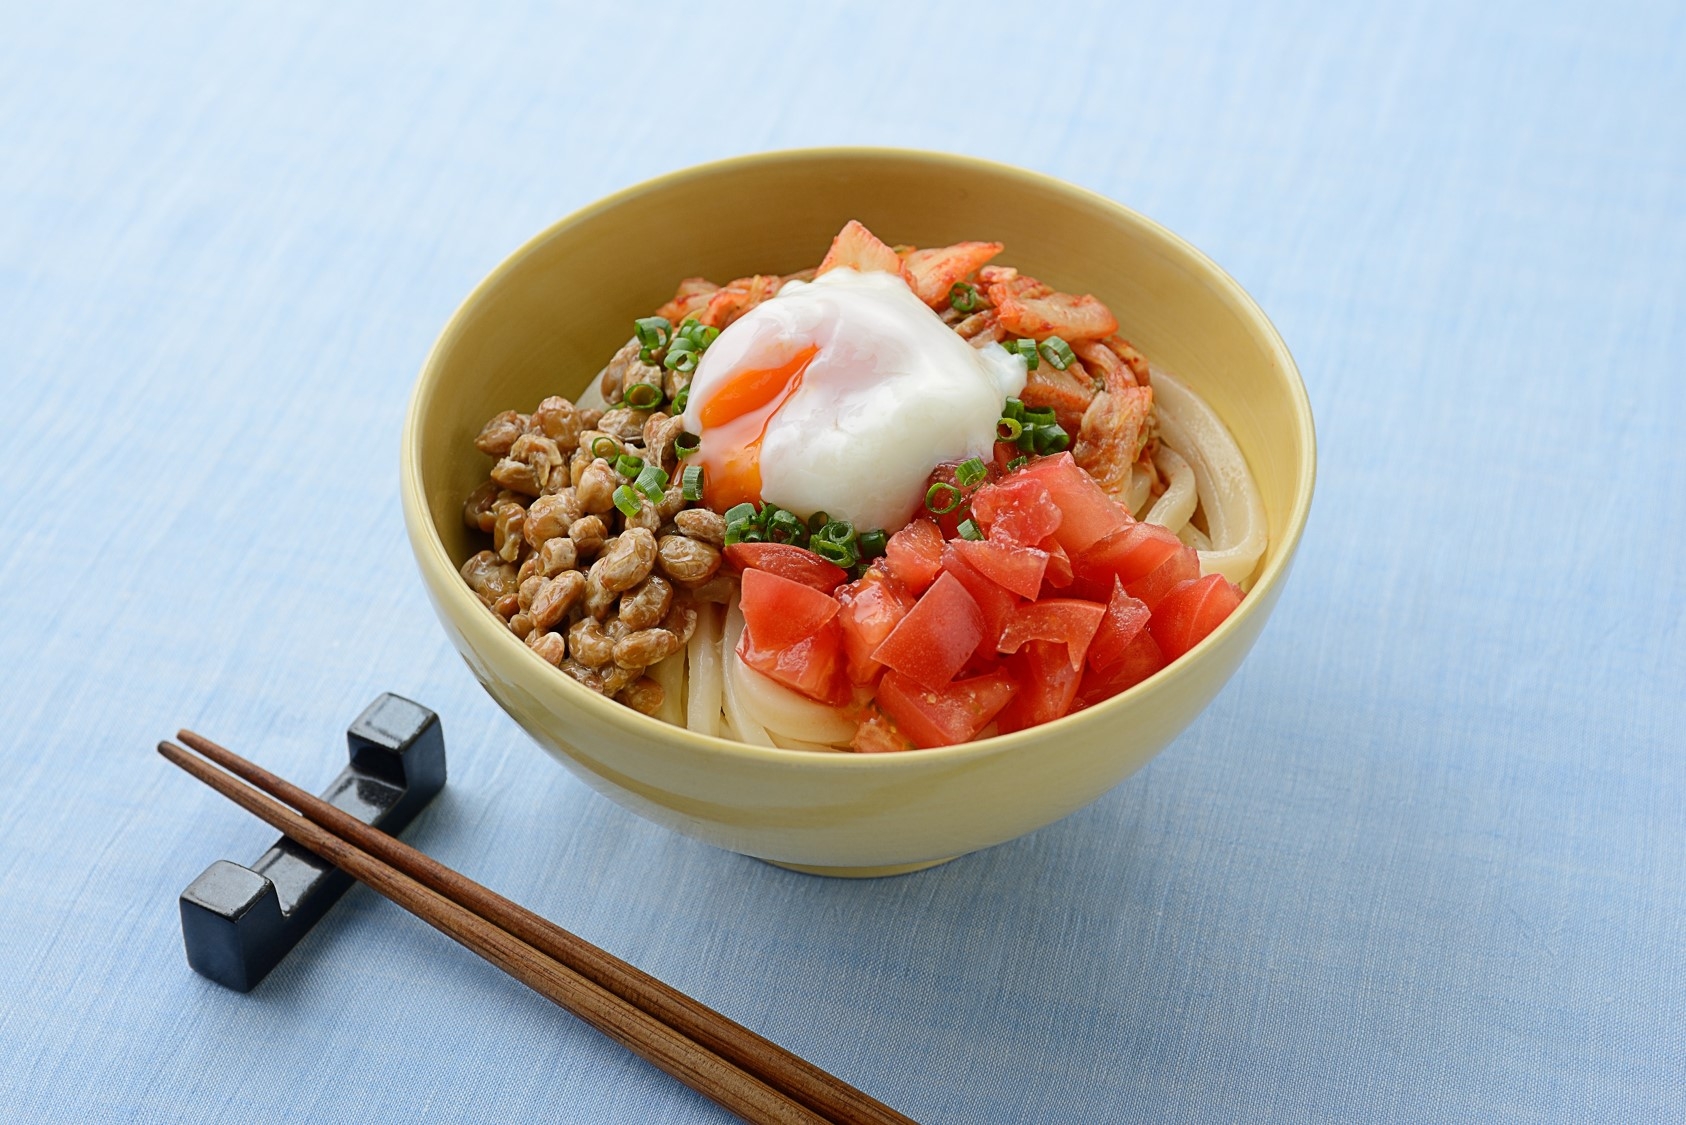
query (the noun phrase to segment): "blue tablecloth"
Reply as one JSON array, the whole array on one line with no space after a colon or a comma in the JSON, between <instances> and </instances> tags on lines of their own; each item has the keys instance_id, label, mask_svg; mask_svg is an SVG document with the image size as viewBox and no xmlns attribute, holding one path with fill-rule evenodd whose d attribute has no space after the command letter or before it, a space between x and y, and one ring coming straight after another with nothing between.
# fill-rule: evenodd
<instances>
[{"instance_id":1,"label":"blue tablecloth","mask_svg":"<svg viewBox=\"0 0 1686 1125\"><path fill-rule=\"evenodd\" d=\"M356 889L264 984L243 996L203 981L184 965L175 896L213 858L252 859L274 835L160 762L153 741L190 724L311 785L342 765L344 725L382 689L421 699L444 716L452 782L410 835L428 850L928 1122L1665 1121L1686 1114L1686 375L1686 20L1679 5L962 4L654 5L224 4L12 6L0 24L0 1120L714 1121L724 1114L365 890ZM881 143L969 152L1061 175L1153 215L1209 252L1257 296L1300 360L1320 427L1320 489L1293 578L1261 643L1212 708L1149 768L1088 809L1029 837L912 877L856 883L802 877L670 835L600 799L543 756L473 683L425 604L401 527L395 472L401 415L422 356L455 303L510 249L565 212L650 175L732 153L831 143Z\"/></svg>"}]
</instances>

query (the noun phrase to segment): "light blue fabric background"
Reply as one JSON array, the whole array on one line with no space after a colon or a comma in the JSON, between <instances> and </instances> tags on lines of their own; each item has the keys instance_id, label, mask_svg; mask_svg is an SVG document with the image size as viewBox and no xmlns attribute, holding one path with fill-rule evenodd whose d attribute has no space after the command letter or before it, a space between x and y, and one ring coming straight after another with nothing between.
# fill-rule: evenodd
<instances>
[{"instance_id":1,"label":"light blue fabric background","mask_svg":"<svg viewBox=\"0 0 1686 1125\"><path fill-rule=\"evenodd\" d=\"M356 890L259 990L235 996L190 973L182 958L175 895L212 859L252 860L274 835L158 761L152 743L190 724L314 786L340 769L346 723L382 689L421 699L444 716L452 780L411 840L928 1122L1667 1121L1686 1116L1686 312L1686 19L1679 4L905 4L521 5L194 3L6 5L0 19L0 1120L716 1121L725 1115L366 891ZM731 153L831 143L895 144L981 154L1065 177L1149 213L1209 252L1257 296L1299 358L1320 427L1320 488L1295 573L1258 648L1209 711L1150 767L1087 810L1024 839L910 878L852 883L801 877L670 835L599 799L537 751L471 680L427 607L401 528L396 485L399 426L414 372L453 306L506 252L567 211L648 176Z\"/></svg>"}]
</instances>

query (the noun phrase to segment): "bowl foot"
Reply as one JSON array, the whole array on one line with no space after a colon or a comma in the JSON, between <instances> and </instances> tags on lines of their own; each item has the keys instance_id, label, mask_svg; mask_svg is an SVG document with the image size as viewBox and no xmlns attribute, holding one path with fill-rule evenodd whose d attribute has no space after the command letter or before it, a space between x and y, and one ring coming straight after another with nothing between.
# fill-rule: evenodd
<instances>
[{"instance_id":1,"label":"bowl foot","mask_svg":"<svg viewBox=\"0 0 1686 1125\"><path fill-rule=\"evenodd\" d=\"M805 874L830 877L866 879L907 874L923 870L949 862L958 857L953 856L930 860L882 866L850 867L818 866L770 860L762 861L778 867Z\"/></svg>"}]
</instances>

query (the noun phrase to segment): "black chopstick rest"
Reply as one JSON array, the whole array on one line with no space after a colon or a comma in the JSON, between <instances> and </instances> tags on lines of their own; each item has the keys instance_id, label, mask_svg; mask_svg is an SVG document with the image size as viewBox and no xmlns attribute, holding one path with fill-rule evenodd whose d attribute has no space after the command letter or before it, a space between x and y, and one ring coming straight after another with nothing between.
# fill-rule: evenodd
<instances>
[{"instance_id":1,"label":"black chopstick rest","mask_svg":"<svg viewBox=\"0 0 1686 1125\"><path fill-rule=\"evenodd\" d=\"M352 884L353 879L284 837L249 867L223 860L214 861L180 896L180 913L187 960L195 972L241 993L254 987L294 946ZM372 702L347 730L350 763L321 797L332 805L390 834L398 834L446 784L446 759L441 724L434 711L389 692Z\"/></svg>"}]
</instances>

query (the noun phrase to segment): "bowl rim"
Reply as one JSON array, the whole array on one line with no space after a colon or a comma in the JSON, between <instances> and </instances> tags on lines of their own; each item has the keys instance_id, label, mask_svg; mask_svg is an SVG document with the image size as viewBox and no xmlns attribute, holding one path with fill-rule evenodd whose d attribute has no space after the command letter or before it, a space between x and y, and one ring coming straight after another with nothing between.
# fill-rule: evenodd
<instances>
[{"instance_id":1,"label":"bowl rim","mask_svg":"<svg viewBox=\"0 0 1686 1125\"><path fill-rule=\"evenodd\" d=\"M1093 190L1044 173L970 155L892 146L819 146L744 154L684 167L628 186L572 211L528 238L499 262L458 304L426 355L407 405L401 443L400 489L406 529L425 582L427 564L456 573L424 497L418 440L419 418L434 396L443 355L454 345L480 301L556 235L641 196L719 174L779 164L836 160L924 162L945 167L950 172L982 171L1113 212L1170 255L1187 261L1251 322L1257 336L1285 372L1294 420L1305 436L1306 449L1280 543L1237 610L1190 651L1147 680L1099 704L1025 730L949 746L884 753L829 753L761 746L703 734L639 713L558 674L557 687L600 720L645 736L671 740L674 749L729 755L743 762L781 768L840 770L907 768L915 764L954 764L1006 753L1082 725L1099 722L1125 703L1144 705L1192 672L1199 659L1255 612L1288 573L1307 521L1315 488L1317 455L1315 425L1302 375L1279 331L1251 295L1208 255L1155 220ZM484 607L460 581L443 593L464 610L484 613ZM525 643L506 629L491 630L495 644L507 645L511 656L528 653Z\"/></svg>"}]
</instances>

